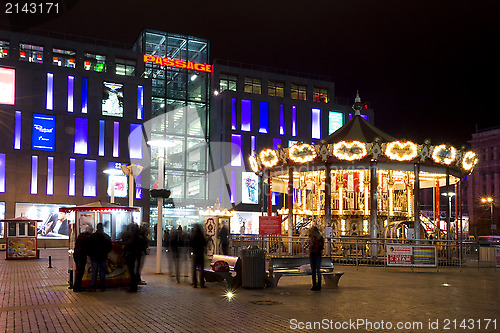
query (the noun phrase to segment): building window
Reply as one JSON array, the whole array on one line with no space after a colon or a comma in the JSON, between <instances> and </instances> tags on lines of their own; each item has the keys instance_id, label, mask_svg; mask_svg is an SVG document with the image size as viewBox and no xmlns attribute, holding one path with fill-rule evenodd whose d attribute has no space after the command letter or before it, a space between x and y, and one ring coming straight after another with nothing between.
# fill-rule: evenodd
<instances>
[{"instance_id":1,"label":"building window","mask_svg":"<svg viewBox=\"0 0 500 333\"><path fill-rule=\"evenodd\" d=\"M14 135L14 149L19 150L21 147L21 111L15 111L15 116Z\"/></svg>"},{"instance_id":2,"label":"building window","mask_svg":"<svg viewBox=\"0 0 500 333\"><path fill-rule=\"evenodd\" d=\"M74 76L68 76L68 85L67 104L67 111L69 112L73 112L74 110Z\"/></svg>"},{"instance_id":3,"label":"building window","mask_svg":"<svg viewBox=\"0 0 500 333\"><path fill-rule=\"evenodd\" d=\"M241 100L241 118L240 116L241 122L241 131L251 131L252 129L252 124L251 105L252 101L250 100Z\"/></svg>"},{"instance_id":4,"label":"building window","mask_svg":"<svg viewBox=\"0 0 500 333\"><path fill-rule=\"evenodd\" d=\"M232 114L231 121L231 128L232 130L236 130L237 128L237 119L236 102L236 98L232 98L231 101Z\"/></svg>"},{"instance_id":5,"label":"building window","mask_svg":"<svg viewBox=\"0 0 500 333\"><path fill-rule=\"evenodd\" d=\"M293 84L291 86L291 98L293 99L302 100L306 100L306 86L305 86Z\"/></svg>"},{"instance_id":6,"label":"building window","mask_svg":"<svg viewBox=\"0 0 500 333\"><path fill-rule=\"evenodd\" d=\"M137 93L137 119L142 120L144 117L144 88L142 85L138 85L137 88L138 88Z\"/></svg>"},{"instance_id":7,"label":"building window","mask_svg":"<svg viewBox=\"0 0 500 333\"><path fill-rule=\"evenodd\" d=\"M237 76L228 74L223 74L221 73L219 77L219 91L229 90L234 91L236 91L237 83Z\"/></svg>"},{"instance_id":8,"label":"building window","mask_svg":"<svg viewBox=\"0 0 500 333\"><path fill-rule=\"evenodd\" d=\"M31 189L30 193L33 194L37 194L38 192L37 188L38 182L38 156L36 155L32 155L32 159L31 176Z\"/></svg>"},{"instance_id":9,"label":"building window","mask_svg":"<svg viewBox=\"0 0 500 333\"><path fill-rule=\"evenodd\" d=\"M129 155L131 159L133 158L142 159L143 157L142 142L142 137L143 133L142 126L141 124L132 124L134 123L130 124L129 149Z\"/></svg>"},{"instance_id":10,"label":"building window","mask_svg":"<svg viewBox=\"0 0 500 333\"><path fill-rule=\"evenodd\" d=\"M106 72L106 56L104 55L100 55L89 53L85 53L84 58L84 69L86 70L90 70L100 72Z\"/></svg>"},{"instance_id":11,"label":"building window","mask_svg":"<svg viewBox=\"0 0 500 333\"><path fill-rule=\"evenodd\" d=\"M68 191L68 195L71 196L75 196L76 192L76 159L70 157L69 162L69 174Z\"/></svg>"},{"instance_id":12,"label":"building window","mask_svg":"<svg viewBox=\"0 0 500 333\"><path fill-rule=\"evenodd\" d=\"M116 70L115 70L117 75L134 76L135 76L136 66L136 61L127 59L116 58L115 61Z\"/></svg>"},{"instance_id":13,"label":"building window","mask_svg":"<svg viewBox=\"0 0 500 333\"><path fill-rule=\"evenodd\" d=\"M81 118L75 117L75 122L74 145L74 154L88 154L88 118Z\"/></svg>"},{"instance_id":14,"label":"building window","mask_svg":"<svg viewBox=\"0 0 500 333\"><path fill-rule=\"evenodd\" d=\"M52 54L53 64L54 65L61 67L67 67L74 68L76 67L75 56L76 55L75 51L59 49L53 48Z\"/></svg>"},{"instance_id":15,"label":"building window","mask_svg":"<svg viewBox=\"0 0 500 333\"><path fill-rule=\"evenodd\" d=\"M8 41L4 41L0 40L0 58L8 58L9 54L9 47L10 43Z\"/></svg>"},{"instance_id":16,"label":"building window","mask_svg":"<svg viewBox=\"0 0 500 333\"><path fill-rule=\"evenodd\" d=\"M292 126L291 133L293 137L297 136L297 108L296 106L292 106Z\"/></svg>"},{"instance_id":17,"label":"building window","mask_svg":"<svg viewBox=\"0 0 500 333\"><path fill-rule=\"evenodd\" d=\"M4 153L0 153L0 192L3 193L5 192L5 172L6 154Z\"/></svg>"},{"instance_id":18,"label":"building window","mask_svg":"<svg viewBox=\"0 0 500 333\"><path fill-rule=\"evenodd\" d=\"M276 97L284 97L284 83L282 82L269 81L268 84L268 95Z\"/></svg>"},{"instance_id":19,"label":"building window","mask_svg":"<svg viewBox=\"0 0 500 333\"><path fill-rule=\"evenodd\" d=\"M105 136L104 138L105 130L105 120L99 120L99 142L98 155L100 156L104 156L105 154Z\"/></svg>"},{"instance_id":20,"label":"building window","mask_svg":"<svg viewBox=\"0 0 500 333\"><path fill-rule=\"evenodd\" d=\"M280 135L284 135L285 133L285 124L284 109L284 105L282 104L280 104L280 120L279 133Z\"/></svg>"},{"instance_id":21,"label":"building window","mask_svg":"<svg viewBox=\"0 0 500 333\"><path fill-rule=\"evenodd\" d=\"M43 63L43 46L38 46L29 44L25 44L21 43L19 46L19 53L20 57L19 60L24 61L39 63Z\"/></svg>"},{"instance_id":22,"label":"building window","mask_svg":"<svg viewBox=\"0 0 500 333\"><path fill-rule=\"evenodd\" d=\"M234 167L240 167L243 165L242 160L242 136L237 134L232 134L231 137L231 166Z\"/></svg>"},{"instance_id":23,"label":"building window","mask_svg":"<svg viewBox=\"0 0 500 333\"><path fill-rule=\"evenodd\" d=\"M261 94L261 79L255 78L245 77L245 79L244 92L248 93Z\"/></svg>"},{"instance_id":24,"label":"building window","mask_svg":"<svg viewBox=\"0 0 500 333\"><path fill-rule=\"evenodd\" d=\"M269 103L265 102L259 102L259 133L269 133L270 129L269 120Z\"/></svg>"},{"instance_id":25,"label":"building window","mask_svg":"<svg viewBox=\"0 0 500 333\"><path fill-rule=\"evenodd\" d=\"M86 78L82 78L82 89L81 108L81 113L87 113L88 111L88 79Z\"/></svg>"},{"instance_id":26,"label":"building window","mask_svg":"<svg viewBox=\"0 0 500 333\"><path fill-rule=\"evenodd\" d=\"M83 182L83 196L94 197L96 196L97 170L97 160L90 160L84 159Z\"/></svg>"},{"instance_id":27,"label":"building window","mask_svg":"<svg viewBox=\"0 0 500 333\"><path fill-rule=\"evenodd\" d=\"M313 90L313 101L316 102L322 102L327 103L328 101L328 89L314 87Z\"/></svg>"}]
</instances>

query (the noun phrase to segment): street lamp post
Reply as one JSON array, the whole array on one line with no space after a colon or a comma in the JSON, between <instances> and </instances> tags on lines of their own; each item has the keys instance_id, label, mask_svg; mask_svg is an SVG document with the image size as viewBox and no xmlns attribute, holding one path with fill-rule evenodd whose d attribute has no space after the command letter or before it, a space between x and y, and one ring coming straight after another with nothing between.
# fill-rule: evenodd
<instances>
[{"instance_id":1,"label":"street lamp post","mask_svg":"<svg viewBox=\"0 0 500 333\"><path fill-rule=\"evenodd\" d=\"M496 225L494 224L493 215L493 207L494 201L492 197L483 197L485 198L481 198L481 202L485 204L488 203L489 203L490 207L490 227L493 235L496 231Z\"/></svg>"}]
</instances>

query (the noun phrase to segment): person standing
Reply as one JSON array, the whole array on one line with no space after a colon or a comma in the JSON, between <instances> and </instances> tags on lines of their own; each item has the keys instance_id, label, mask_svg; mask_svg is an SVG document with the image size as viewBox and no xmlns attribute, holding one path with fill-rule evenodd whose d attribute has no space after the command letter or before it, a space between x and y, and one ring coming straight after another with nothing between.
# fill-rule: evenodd
<instances>
[{"instance_id":1,"label":"person standing","mask_svg":"<svg viewBox=\"0 0 500 333\"><path fill-rule=\"evenodd\" d=\"M194 228L193 233L191 239L191 244L193 256L193 287L197 289L198 283L198 271L200 276L200 285L203 289L205 287L204 272L204 258L207 241L203 232L202 227L197 223Z\"/></svg>"},{"instance_id":2,"label":"person standing","mask_svg":"<svg viewBox=\"0 0 500 333\"><path fill-rule=\"evenodd\" d=\"M97 282L97 276L99 273L100 283L100 287L101 291L105 291L105 280L107 257L112 248L111 238L106 234L104 232L103 224L98 222L96 230L89 238L89 254L91 261L92 272L91 285L91 291L95 291L96 286Z\"/></svg>"},{"instance_id":3,"label":"person standing","mask_svg":"<svg viewBox=\"0 0 500 333\"><path fill-rule=\"evenodd\" d=\"M146 248L147 241L143 232L136 223L132 222L128 227L122 238L124 243L124 254L126 261L131 280L128 291L131 292L137 292L138 288L138 285L140 281L141 259Z\"/></svg>"},{"instance_id":4,"label":"person standing","mask_svg":"<svg viewBox=\"0 0 500 333\"><path fill-rule=\"evenodd\" d=\"M320 271L322 255L324 247L324 239L321 235L317 227L313 226L310 231L309 236L309 257L312 275L312 286L311 290L316 291L321 291L321 271Z\"/></svg>"},{"instance_id":5,"label":"person standing","mask_svg":"<svg viewBox=\"0 0 500 333\"><path fill-rule=\"evenodd\" d=\"M183 245L182 236L183 238L182 229L172 230L170 241L171 257L174 267L175 275L177 283L180 283L180 247Z\"/></svg>"},{"instance_id":6,"label":"person standing","mask_svg":"<svg viewBox=\"0 0 500 333\"><path fill-rule=\"evenodd\" d=\"M224 255L228 255L229 241L229 235L227 227L223 224L221 229L219 230L218 237L220 241L222 253Z\"/></svg>"},{"instance_id":7,"label":"person standing","mask_svg":"<svg viewBox=\"0 0 500 333\"><path fill-rule=\"evenodd\" d=\"M73 255L76 268L76 272L75 281L73 287L74 292L82 292L82 281L87 261L87 257L89 252L89 239L91 235L91 227L86 227L83 232L79 234L75 242L74 252Z\"/></svg>"}]
</instances>

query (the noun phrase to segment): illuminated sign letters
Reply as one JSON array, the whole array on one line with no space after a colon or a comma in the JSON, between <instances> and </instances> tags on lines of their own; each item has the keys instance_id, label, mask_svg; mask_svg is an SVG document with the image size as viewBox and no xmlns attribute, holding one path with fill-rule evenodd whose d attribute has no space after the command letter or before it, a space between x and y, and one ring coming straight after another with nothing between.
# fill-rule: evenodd
<instances>
[{"instance_id":1,"label":"illuminated sign letters","mask_svg":"<svg viewBox=\"0 0 500 333\"><path fill-rule=\"evenodd\" d=\"M199 71L210 73L212 72L212 65L198 63L194 63L189 61L179 60L175 60L168 58L163 58L159 56L143 55L143 59L144 63L152 63L165 66L172 67L189 69Z\"/></svg>"}]
</instances>

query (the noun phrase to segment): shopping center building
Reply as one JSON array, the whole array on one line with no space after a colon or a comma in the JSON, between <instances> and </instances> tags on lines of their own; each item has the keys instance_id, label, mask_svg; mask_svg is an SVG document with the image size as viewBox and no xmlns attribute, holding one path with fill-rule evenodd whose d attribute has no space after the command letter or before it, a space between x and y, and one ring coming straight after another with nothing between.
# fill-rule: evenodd
<instances>
[{"instance_id":1,"label":"shopping center building","mask_svg":"<svg viewBox=\"0 0 500 333\"><path fill-rule=\"evenodd\" d=\"M164 201L163 224L170 228L180 225L185 229L202 220L198 211L213 205L218 200L222 207L239 211L231 230L239 232L243 220L265 209L258 194L263 185L251 170L247 156L265 147L289 146L296 142L320 141L347 122L352 114L351 103L337 103L333 83L326 77L218 60L211 63L209 40L147 29L141 31L134 44L128 45L68 35L63 39L46 32L15 33L0 30L0 104L3 129L0 133L0 213L6 218L25 216L46 221L52 218L61 206L80 205L96 201L109 202L113 198L116 203L127 205L131 202L128 189L129 181L125 175L109 173L109 169L119 171L121 165L137 165L143 168L133 184L133 205L142 208L135 220L148 222L153 226L157 220L156 200L150 199L149 188L168 188L172 194ZM361 114L373 124L374 112L366 106ZM43 237L65 239L65 235L52 231ZM275 184L275 205L280 205L279 184ZM247 224L245 232L256 233L256 229ZM159 176L164 169L164 184Z\"/></svg>"}]
</instances>

